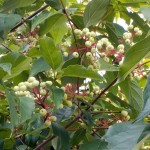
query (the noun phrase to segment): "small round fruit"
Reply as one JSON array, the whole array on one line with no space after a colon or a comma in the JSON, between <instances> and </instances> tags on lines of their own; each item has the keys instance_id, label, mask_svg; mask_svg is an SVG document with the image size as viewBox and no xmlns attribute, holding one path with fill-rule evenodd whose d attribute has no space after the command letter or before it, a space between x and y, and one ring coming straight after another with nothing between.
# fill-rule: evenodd
<instances>
[{"instance_id":1,"label":"small round fruit","mask_svg":"<svg viewBox=\"0 0 150 150\"><path fill-rule=\"evenodd\" d=\"M94 53L96 52L96 48L91 48L91 52Z\"/></svg>"},{"instance_id":2,"label":"small round fruit","mask_svg":"<svg viewBox=\"0 0 150 150\"><path fill-rule=\"evenodd\" d=\"M72 106L72 102L71 101L67 101L67 106L71 107Z\"/></svg>"},{"instance_id":3,"label":"small round fruit","mask_svg":"<svg viewBox=\"0 0 150 150\"><path fill-rule=\"evenodd\" d=\"M41 90L40 91L41 96L42 95L46 95L46 91L47 90L43 89Z\"/></svg>"},{"instance_id":4,"label":"small round fruit","mask_svg":"<svg viewBox=\"0 0 150 150\"><path fill-rule=\"evenodd\" d=\"M29 77L28 80L28 82L33 82L35 79L36 81L35 77Z\"/></svg>"},{"instance_id":5,"label":"small round fruit","mask_svg":"<svg viewBox=\"0 0 150 150\"><path fill-rule=\"evenodd\" d=\"M45 116L47 114L47 110L43 108L40 110L40 114L43 116Z\"/></svg>"},{"instance_id":6,"label":"small round fruit","mask_svg":"<svg viewBox=\"0 0 150 150\"><path fill-rule=\"evenodd\" d=\"M51 116L50 119L53 123L54 122L57 120L57 117L55 116Z\"/></svg>"},{"instance_id":7,"label":"small round fruit","mask_svg":"<svg viewBox=\"0 0 150 150\"><path fill-rule=\"evenodd\" d=\"M74 58L78 58L79 57L79 53L77 52L73 52L73 54L72 54Z\"/></svg>"},{"instance_id":8,"label":"small round fruit","mask_svg":"<svg viewBox=\"0 0 150 150\"><path fill-rule=\"evenodd\" d=\"M93 44L89 41L86 41L85 44L85 46L89 47Z\"/></svg>"},{"instance_id":9,"label":"small round fruit","mask_svg":"<svg viewBox=\"0 0 150 150\"><path fill-rule=\"evenodd\" d=\"M86 33L90 31L89 30L88 28L84 28L82 31L84 32L82 33Z\"/></svg>"},{"instance_id":10,"label":"small round fruit","mask_svg":"<svg viewBox=\"0 0 150 150\"><path fill-rule=\"evenodd\" d=\"M47 84L51 86L52 85L52 81L46 81L46 85Z\"/></svg>"},{"instance_id":11,"label":"small round fruit","mask_svg":"<svg viewBox=\"0 0 150 150\"><path fill-rule=\"evenodd\" d=\"M134 26L133 25L129 25L128 28L128 30L132 30Z\"/></svg>"},{"instance_id":12,"label":"small round fruit","mask_svg":"<svg viewBox=\"0 0 150 150\"><path fill-rule=\"evenodd\" d=\"M20 92L21 91L24 91L28 88L24 85L23 85L19 87Z\"/></svg>"},{"instance_id":13,"label":"small round fruit","mask_svg":"<svg viewBox=\"0 0 150 150\"><path fill-rule=\"evenodd\" d=\"M118 50L123 49L124 49L124 45L123 44L119 44L117 48Z\"/></svg>"},{"instance_id":14,"label":"small round fruit","mask_svg":"<svg viewBox=\"0 0 150 150\"><path fill-rule=\"evenodd\" d=\"M138 32L139 30L138 26L137 28L136 26L134 29L135 32Z\"/></svg>"},{"instance_id":15,"label":"small round fruit","mask_svg":"<svg viewBox=\"0 0 150 150\"><path fill-rule=\"evenodd\" d=\"M67 96L68 98L67 94L64 94L64 99L67 100Z\"/></svg>"},{"instance_id":16,"label":"small round fruit","mask_svg":"<svg viewBox=\"0 0 150 150\"><path fill-rule=\"evenodd\" d=\"M128 114L126 117L126 120L130 120L130 116Z\"/></svg>"},{"instance_id":17,"label":"small round fruit","mask_svg":"<svg viewBox=\"0 0 150 150\"><path fill-rule=\"evenodd\" d=\"M125 43L129 45L131 42L131 40L130 39L126 39L125 42Z\"/></svg>"},{"instance_id":18,"label":"small round fruit","mask_svg":"<svg viewBox=\"0 0 150 150\"><path fill-rule=\"evenodd\" d=\"M59 109L61 109L65 106L62 104L61 104L59 105Z\"/></svg>"},{"instance_id":19,"label":"small round fruit","mask_svg":"<svg viewBox=\"0 0 150 150\"><path fill-rule=\"evenodd\" d=\"M64 57L68 57L68 52L65 52L63 53Z\"/></svg>"},{"instance_id":20,"label":"small round fruit","mask_svg":"<svg viewBox=\"0 0 150 150\"><path fill-rule=\"evenodd\" d=\"M127 117L128 116L128 112L126 110L122 110L121 113L122 116Z\"/></svg>"},{"instance_id":21,"label":"small round fruit","mask_svg":"<svg viewBox=\"0 0 150 150\"><path fill-rule=\"evenodd\" d=\"M137 32L136 33L137 36L141 36L142 35L142 31L140 30Z\"/></svg>"},{"instance_id":22,"label":"small round fruit","mask_svg":"<svg viewBox=\"0 0 150 150\"><path fill-rule=\"evenodd\" d=\"M44 124L45 124L46 127L49 127L51 124L51 120L47 119Z\"/></svg>"},{"instance_id":23,"label":"small round fruit","mask_svg":"<svg viewBox=\"0 0 150 150\"><path fill-rule=\"evenodd\" d=\"M13 90L15 91L15 92L19 90L19 87L18 86L14 86Z\"/></svg>"},{"instance_id":24,"label":"small round fruit","mask_svg":"<svg viewBox=\"0 0 150 150\"><path fill-rule=\"evenodd\" d=\"M86 55L87 58L91 58L92 57L92 53L91 52L87 52Z\"/></svg>"},{"instance_id":25,"label":"small round fruit","mask_svg":"<svg viewBox=\"0 0 150 150\"><path fill-rule=\"evenodd\" d=\"M38 86L39 85L39 81L38 80L34 80L32 83L33 86Z\"/></svg>"},{"instance_id":26,"label":"small round fruit","mask_svg":"<svg viewBox=\"0 0 150 150\"><path fill-rule=\"evenodd\" d=\"M98 42L96 46L98 48L96 49L101 49L102 47L102 43Z\"/></svg>"},{"instance_id":27,"label":"small round fruit","mask_svg":"<svg viewBox=\"0 0 150 150\"><path fill-rule=\"evenodd\" d=\"M90 35L91 33L91 37L96 37L96 33L92 31L91 31Z\"/></svg>"},{"instance_id":28,"label":"small round fruit","mask_svg":"<svg viewBox=\"0 0 150 150\"><path fill-rule=\"evenodd\" d=\"M46 86L46 82L42 82L41 81L40 86L44 88Z\"/></svg>"}]
</instances>

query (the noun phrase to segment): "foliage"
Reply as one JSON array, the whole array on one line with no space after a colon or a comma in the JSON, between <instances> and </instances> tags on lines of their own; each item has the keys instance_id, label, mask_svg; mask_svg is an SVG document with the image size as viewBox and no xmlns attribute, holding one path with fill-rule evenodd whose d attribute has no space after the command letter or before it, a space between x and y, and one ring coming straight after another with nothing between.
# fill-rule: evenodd
<instances>
[{"instance_id":1,"label":"foliage","mask_svg":"<svg viewBox=\"0 0 150 150\"><path fill-rule=\"evenodd\" d=\"M148 75L150 63L150 31L149 0L57 0L0 0L0 150L11 149L44 149L67 150L71 149L88 150L144 150L145 146L149 147L150 125L150 76ZM124 20L127 25L127 27L118 23L120 19ZM140 17L142 13L143 17Z\"/></svg>"}]
</instances>

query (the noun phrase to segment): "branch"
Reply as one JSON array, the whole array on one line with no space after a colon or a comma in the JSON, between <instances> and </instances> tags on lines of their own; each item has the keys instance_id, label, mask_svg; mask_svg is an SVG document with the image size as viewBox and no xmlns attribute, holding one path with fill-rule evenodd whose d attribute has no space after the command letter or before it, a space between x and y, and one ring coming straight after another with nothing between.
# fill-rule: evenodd
<instances>
[{"instance_id":1,"label":"branch","mask_svg":"<svg viewBox=\"0 0 150 150\"><path fill-rule=\"evenodd\" d=\"M27 21L38 14L39 13L46 9L46 8L50 6L48 4L44 6L39 9L25 19L19 23L12 29L11 30L10 32L12 32L22 25Z\"/></svg>"},{"instance_id":2,"label":"branch","mask_svg":"<svg viewBox=\"0 0 150 150\"><path fill-rule=\"evenodd\" d=\"M111 87L116 83L117 79L116 77L106 88L102 90L102 92L95 98L91 104L94 105L92 104L96 103L97 100ZM65 130L66 129L68 128L72 125L83 116L83 115L82 111L80 114L76 116L74 120L73 120L65 126ZM34 149L35 150L41 150L39 149L48 143L56 137L57 136L51 136L50 138L43 142ZM89 106L85 109L88 110L90 109L90 106Z\"/></svg>"}]
</instances>

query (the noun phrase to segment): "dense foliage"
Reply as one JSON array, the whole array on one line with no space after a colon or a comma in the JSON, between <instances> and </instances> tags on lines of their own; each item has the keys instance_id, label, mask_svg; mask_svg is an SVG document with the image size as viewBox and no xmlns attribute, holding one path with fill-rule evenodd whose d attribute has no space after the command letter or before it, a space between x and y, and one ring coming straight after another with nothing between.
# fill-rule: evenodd
<instances>
[{"instance_id":1,"label":"dense foliage","mask_svg":"<svg viewBox=\"0 0 150 150\"><path fill-rule=\"evenodd\" d=\"M28 149L43 150L53 149L58 150L80 149L78 150L131 150L146 149L150 144L149 140L150 132L150 77L148 77L150 62L150 28L149 24L150 18L150 0L90 0L92 1L83 0L0 0L0 150L9 150L13 149L22 150ZM122 18L128 26L126 27L117 23Z\"/></svg>"}]
</instances>

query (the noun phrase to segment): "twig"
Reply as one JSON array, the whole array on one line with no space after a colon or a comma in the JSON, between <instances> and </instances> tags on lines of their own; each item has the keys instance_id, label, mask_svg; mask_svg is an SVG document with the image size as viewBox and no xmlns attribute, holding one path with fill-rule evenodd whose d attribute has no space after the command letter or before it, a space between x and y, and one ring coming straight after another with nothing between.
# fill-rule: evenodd
<instances>
[{"instance_id":1,"label":"twig","mask_svg":"<svg viewBox=\"0 0 150 150\"><path fill-rule=\"evenodd\" d=\"M35 16L39 13L46 9L46 8L50 6L47 4L46 5L42 7L29 16L25 19L19 23L14 27L13 26L13 30L12 28L10 32L12 32L22 25L28 20Z\"/></svg>"},{"instance_id":2,"label":"twig","mask_svg":"<svg viewBox=\"0 0 150 150\"><path fill-rule=\"evenodd\" d=\"M96 103L97 100L111 87L116 83L117 79L117 78L113 80L100 94L93 100L92 104ZM65 126L66 129L70 127L72 125L78 120L80 119L83 114L82 112L76 116L74 120L73 120ZM53 136L51 137L45 141L43 142L34 149L35 150L41 150L39 149L48 143L56 137L57 136ZM88 110L90 109L90 106L89 106L85 109Z\"/></svg>"}]
</instances>

